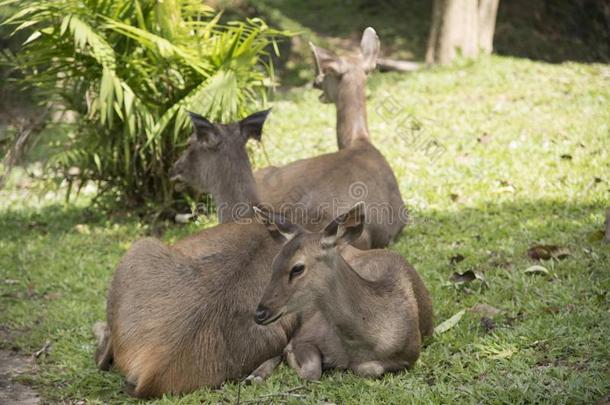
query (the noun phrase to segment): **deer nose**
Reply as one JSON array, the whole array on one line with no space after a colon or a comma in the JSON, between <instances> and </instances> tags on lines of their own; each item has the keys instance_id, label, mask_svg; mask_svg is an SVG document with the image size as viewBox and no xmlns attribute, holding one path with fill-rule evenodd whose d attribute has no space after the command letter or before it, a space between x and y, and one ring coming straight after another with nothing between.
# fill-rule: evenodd
<instances>
[{"instance_id":1,"label":"deer nose","mask_svg":"<svg viewBox=\"0 0 610 405\"><path fill-rule=\"evenodd\" d=\"M259 305L256 310L255 315L255 320L257 324L261 324L266 320L268 319L271 313L270 309L264 306L260 305Z\"/></svg>"}]
</instances>

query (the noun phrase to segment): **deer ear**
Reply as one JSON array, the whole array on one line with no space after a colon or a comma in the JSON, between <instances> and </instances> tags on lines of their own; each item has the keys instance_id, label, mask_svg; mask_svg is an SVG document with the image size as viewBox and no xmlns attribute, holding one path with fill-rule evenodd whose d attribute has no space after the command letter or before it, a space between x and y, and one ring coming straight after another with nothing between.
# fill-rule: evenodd
<instances>
[{"instance_id":1,"label":"deer ear","mask_svg":"<svg viewBox=\"0 0 610 405\"><path fill-rule=\"evenodd\" d=\"M241 132L245 137L246 139L251 138L260 141L262 136L262 131L263 125L271 109L266 110L254 113L239 122Z\"/></svg>"},{"instance_id":2,"label":"deer ear","mask_svg":"<svg viewBox=\"0 0 610 405\"><path fill-rule=\"evenodd\" d=\"M349 244L354 242L361 234L363 230L365 221L364 204L363 202L359 202L347 212L337 217L330 222L323 231L322 244L323 247L333 247L339 244Z\"/></svg>"},{"instance_id":3,"label":"deer ear","mask_svg":"<svg viewBox=\"0 0 610 405\"><path fill-rule=\"evenodd\" d=\"M191 121L195 130L195 134L198 142L199 142L207 148L214 148L221 142L216 132L214 125L204 117L196 113L188 111Z\"/></svg>"},{"instance_id":4,"label":"deer ear","mask_svg":"<svg viewBox=\"0 0 610 405\"><path fill-rule=\"evenodd\" d=\"M302 231L300 227L291 223L282 215L273 212L259 205L260 206L253 206L253 211L258 222L264 225L274 238L280 237L285 242L289 241Z\"/></svg>"},{"instance_id":5,"label":"deer ear","mask_svg":"<svg viewBox=\"0 0 610 405\"><path fill-rule=\"evenodd\" d=\"M377 57L378 57L380 49L380 42L375 30L371 27L367 27L364 31L361 42L361 51L363 59L364 65L363 67L366 73L368 73L374 70L376 66Z\"/></svg>"},{"instance_id":6,"label":"deer ear","mask_svg":"<svg viewBox=\"0 0 610 405\"><path fill-rule=\"evenodd\" d=\"M313 54L315 62L317 74L322 74L333 73L337 75L342 75L347 71L347 67L341 58L332 52L323 48L318 47L310 42L309 44Z\"/></svg>"}]
</instances>

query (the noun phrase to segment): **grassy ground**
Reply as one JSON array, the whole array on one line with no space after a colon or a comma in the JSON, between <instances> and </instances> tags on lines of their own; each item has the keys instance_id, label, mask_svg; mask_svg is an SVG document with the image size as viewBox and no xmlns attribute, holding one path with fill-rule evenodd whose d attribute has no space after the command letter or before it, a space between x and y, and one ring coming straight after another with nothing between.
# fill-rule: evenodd
<instances>
[{"instance_id":1,"label":"grassy ground","mask_svg":"<svg viewBox=\"0 0 610 405\"><path fill-rule=\"evenodd\" d=\"M467 311L455 326L432 340L412 370L377 380L365 380L348 373L327 373L320 382L307 384L297 392L307 404L328 401L339 403L592 403L610 393L609 341L610 321L610 246L600 241L605 209L610 203L610 71L607 65L562 64L554 65L504 57L490 57L475 64L467 63L407 75L375 74L369 82L369 121L374 143L382 150L397 174L403 196L412 212L413 221L393 248L414 264L431 290L439 323L480 303L502 311L495 315ZM121 393L122 379L117 373L100 373L93 364L94 342L89 330L93 322L104 317L106 286L118 261L131 242L149 231L129 214L108 216L89 207L86 193L75 203L66 207L60 195L35 196L36 183L17 173L8 188L0 192L0 333L2 348L31 354L49 340L52 345L47 357L41 355L33 372L20 378L33 386L49 401L126 402L131 400ZM264 134L265 151L255 145L253 159L258 166L284 163L335 149L333 107L318 103L316 90L295 89L279 96ZM218 390L202 390L181 398L164 398L159 403L194 403L214 401L298 401L297 397L273 396L303 383L284 365L271 379L255 388L228 384ZM568 258L538 263L527 257L527 249L535 244L555 244L569 251ZM450 282L451 274L470 270L480 273L486 280L458 286ZM172 228L162 237L169 242L207 225L196 224ZM543 265L545 272L526 273L532 265Z\"/></svg>"}]
</instances>

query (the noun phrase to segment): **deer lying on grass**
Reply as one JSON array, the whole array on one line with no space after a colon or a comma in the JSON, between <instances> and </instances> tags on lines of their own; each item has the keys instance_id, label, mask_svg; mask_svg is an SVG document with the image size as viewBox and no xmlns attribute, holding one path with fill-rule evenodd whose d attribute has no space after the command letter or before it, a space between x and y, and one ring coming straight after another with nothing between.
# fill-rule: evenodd
<instances>
[{"instance_id":1,"label":"deer lying on grass","mask_svg":"<svg viewBox=\"0 0 610 405\"><path fill-rule=\"evenodd\" d=\"M358 204L348 212L331 221L323 231L311 233L297 226L261 211L256 213L266 221L280 223L279 230L288 240L274 259L272 277L256 310L256 322L262 325L272 325L288 316L300 315L305 319L285 351L288 364L295 369L301 378L315 380L320 378L322 370L328 368L350 369L360 376L377 377L386 372L396 371L412 366L419 357L422 338L433 334L433 315L431 299L425 286L415 270L397 253L384 250L361 251L347 246L358 238L364 227L364 210L362 204Z\"/></svg>"},{"instance_id":2,"label":"deer lying on grass","mask_svg":"<svg viewBox=\"0 0 610 405\"><path fill-rule=\"evenodd\" d=\"M119 263L109 289L107 305L107 324L99 322L93 329L98 338L97 365L105 371L114 365L126 375L128 394L142 398L189 392L203 386L217 386L225 381L243 378L267 359L253 374L263 379L280 360L282 352L296 324L296 318L288 316L272 327L259 326L254 321L254 309L269 279L272 259L279 250L284 239L273 224L252 223L226 223L204 230L169 247L156 239L146 238L134 243ZM173 176L212 192L220 213L221 222L251 216L251 210L242 208L258 201L252 173L245 147L248 138L260 139L263 124L268 111L251 115L238 123L223 125L212 124L200 116L192 114L195 131L188 148L172 169Z\"/></svg>"},{"instance_id":3,"label":"deer lying on grass","mask_svg":"<svg viewBox=\"0 0 610 405\"><path fill-rule=\"evenodd\" d=\"M385 247L398 236L406 222L406 211L394 173L383 156L370 142L367 122L365 97L366 75L374 70L379 50L379 40L373 28L367 28L362 37L360 55L342 58L320 48L313 47L317 67L321 71L316 80L317 86L323 89L322 100L335 103L337 108L337 134L340 151L294 162L282 167L269 167L258 171L255 175L262 203L276 212L281 212L294 222L302 223L308 230L318 230L326 223L359 201L364 201L369 220L355 246L363 249ZM305 215L305 221L300 220Z\"/></svg>"}]
</instances>

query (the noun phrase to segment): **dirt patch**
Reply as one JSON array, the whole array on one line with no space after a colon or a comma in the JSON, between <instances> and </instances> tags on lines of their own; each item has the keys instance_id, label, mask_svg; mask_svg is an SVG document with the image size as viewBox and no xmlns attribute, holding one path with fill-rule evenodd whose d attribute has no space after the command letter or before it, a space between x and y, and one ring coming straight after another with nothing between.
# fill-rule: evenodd
<instances>
[{"instance_id":1,"label":"dirt patch","mask_svg":"<svg viewBox=\"0 0 610 405\"><path fill-rule=\"evenodd\" d=\"M0 350L0 404L10 404L31 405L40 403L40 399L37 393L31 388L14 380L18 376L26 373L32 369L32 359L27 356L20 355L10 351Z\"/></svg>"}]
</instances>

